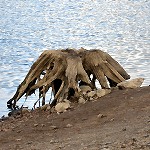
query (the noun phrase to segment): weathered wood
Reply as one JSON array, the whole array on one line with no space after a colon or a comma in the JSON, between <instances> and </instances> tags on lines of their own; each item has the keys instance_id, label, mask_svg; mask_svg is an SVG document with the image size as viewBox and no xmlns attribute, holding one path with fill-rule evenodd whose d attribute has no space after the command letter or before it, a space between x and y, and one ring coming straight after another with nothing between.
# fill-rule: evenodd
<instances>
[{"instance_id":1,"label":"weathered wood","mask_svg":"<svg viewBox=\"0 0 150 150\"><path fill-rule=\"evenodd\" d=\"M87 50L82 48L78 50L73 49L59 50L47 50L42 53L39 57L33 64L30 69L23 82L19 86L14 96L7 103L9 107L15 107L17 101L26 93L26 97L36 92L35 90L39 89L39 99L42 98L42 105L46 104L45 103L45 98L46 94L50 87L52 87L52 91L54 95L54 101L61 101L64 99L70 99L72 96L78 98L82 93L79 85L90 85L91 89L95 88L95 80L98 80L102 88L109 88L125 80L130 78L130 77L118 62L113 59L109 54L100 50ZM91 79L91 75L94 77ZM107 85L109 81L110 85Z\"/></svg>"}]
</instances>

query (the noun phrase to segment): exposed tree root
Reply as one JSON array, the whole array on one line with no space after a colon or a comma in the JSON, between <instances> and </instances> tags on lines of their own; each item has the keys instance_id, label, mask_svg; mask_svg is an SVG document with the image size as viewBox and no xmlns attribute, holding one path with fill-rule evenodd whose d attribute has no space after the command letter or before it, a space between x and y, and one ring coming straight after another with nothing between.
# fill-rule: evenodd
<instances>
[{"instance_id":1,"label":"exposed tree root","mask_svg":"<svg viewBox=\"0 0 150 150\"><path fill-rule=\"evenodd\" d=\"M125 80L130 78L130 77L117 61L116 61L107 53L100 50L87 50L82 48L78 50L73 49L59 50L47 50L42 53L38 59L34 62L24 80L19 86L15 94L7 103L9 108L15 108L17 102L25 93L27 97L35 92L35 90L39 89L39 99L42 98L42 105L46 104L45 103L45 96L50 87L52 87L52 91L54 95L54 106L58 102L62 101L64 99L69 99L72 97L78 98L82 94L81 92L80 85L89 85L92 89L96 88L95 85L95 80L98 80L102 88L109 88ZM91 77L92 74L92 79Z\"/></svg>"}]
</instances>

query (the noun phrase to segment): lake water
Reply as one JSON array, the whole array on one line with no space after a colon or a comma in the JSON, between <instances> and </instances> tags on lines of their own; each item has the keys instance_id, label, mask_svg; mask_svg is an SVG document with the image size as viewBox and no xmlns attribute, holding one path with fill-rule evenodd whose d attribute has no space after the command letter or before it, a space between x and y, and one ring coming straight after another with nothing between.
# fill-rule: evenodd
<instances>
[{"instance_id":1,"label":"lake water","mask_svg":"<svg viewBox=\"0 0 150 150\"><path fill-rule=\"evenodd\" d=\"M22 82L29 69L32 64L45 49L74 48L78 48L83 47L88 49L93 48L97 48L106 51L116 59L126 70L131 76L131 78L142 77L146 78L143 85L150 85L150 0L73 0L30 0L32 1L24 0L1 0L0 3L0 116L8 114L8 112L6 105L7 101L12 97L16 90L18 85ZM27 100L25 105L33 106L35 99L33 96ZM20 106L24 101L23 97L19 102Z\"/></svg>"}]
</instances>

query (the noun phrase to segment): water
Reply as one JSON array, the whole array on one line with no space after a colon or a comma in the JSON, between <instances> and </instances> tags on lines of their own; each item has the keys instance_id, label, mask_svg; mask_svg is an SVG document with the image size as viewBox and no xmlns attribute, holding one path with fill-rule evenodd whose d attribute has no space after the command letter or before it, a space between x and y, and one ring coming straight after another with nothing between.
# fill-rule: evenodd
<instances>
[{"instance_id":1,"label":"water","mask_svg":"<svg viewBox=\"0 0 150 150\"><path fill-rule=\"evenodd\" d=\"M112 55L126 70L130 74L132 78L141 77L145 77L144 85L150 85L150 5L150 1L146 0L75 0L77 1L69 0L63 0L59 1L49 0L34 0L30 1L24 0L1 0L0 3L0 116L5 115L8 113L6 102L12 97L16 90L18 85L22 82L29 69L32 64L45 49L74 48L78 48L83 47L88 49L93 48L97 48L105 51ZM32 106L35 101L34 95L24 104ZM24 98L18 103L23 105Z\"/></svg>"}]
</instances>

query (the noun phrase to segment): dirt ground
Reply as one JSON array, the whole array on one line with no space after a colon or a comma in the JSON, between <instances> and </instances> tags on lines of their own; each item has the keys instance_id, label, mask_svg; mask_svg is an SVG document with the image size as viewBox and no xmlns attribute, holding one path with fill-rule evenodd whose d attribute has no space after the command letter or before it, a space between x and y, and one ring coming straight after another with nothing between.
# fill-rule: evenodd
<instances>
[{"instance_id":1,"label":"dirt ground","mask_svg":"<svg viewBox=\"0 0 150 150\"><path fill-rule=\"evenodd\" d=\"M80 104L76 103L72 104L72 108L63 113L59 114L55 113L51 113L48 111L39 111L39 110L24 114L23 117L17 116L16 118L12 117L6 120L0 122L0 150L67 150L121 150L119 149L128 150L150 150L150 86L145 87L133 89L119 90L115 90L111 93L97 100L93 101L89 101L84 104Z\"/></svg>"}]
</instances>

